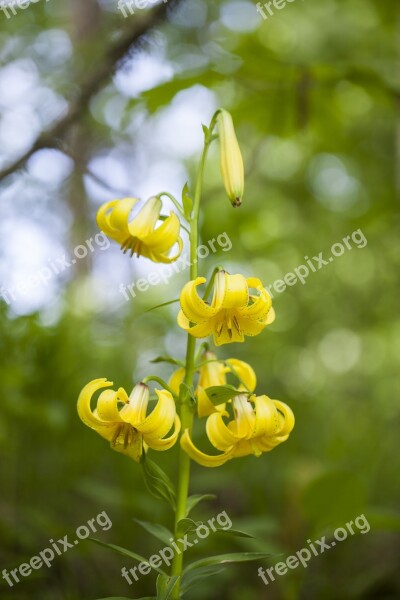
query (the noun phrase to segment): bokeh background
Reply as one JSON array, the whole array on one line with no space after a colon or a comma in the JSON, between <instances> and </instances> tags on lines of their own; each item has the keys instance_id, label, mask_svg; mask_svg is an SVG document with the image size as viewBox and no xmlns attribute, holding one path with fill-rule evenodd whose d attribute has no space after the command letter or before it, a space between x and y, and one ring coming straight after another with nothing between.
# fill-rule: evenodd
<instances>
[{"instance_id":1,"label":"bokeh background","mask_svg":"<svg viewBox=\"0 0 400 600\"><path fill-rule=\"evenodd\" d=\"M257 575L258 564L229 565L191 594L191 599L400 599L399 381L400 351L399 285L400 105L400 14L394 0L296 0L264 21L254 1L220 1L184 0L138 10L124 18L113 0L42 0L12 14L0 11L0 273L1 277L0 336L1 568L13 569L47 546L48 540L74 534L76 528L105 509L114 526L97 537L149 556L161 548L135 524L132 517L171 525L171 512L145 490L139 466L109 449L104 441L78 421L75 402L82 386L92 378L105 377L127 388L151 372L167 378L173 367L149 362L160 354L184 355L185 335L176 327L176 305L145 313L150 306L176 298L188 273L181 273L126 302L119 289L155 269L151 262L124 257L115 243L92 252L41 283L31 279L61 261L98 232L94 215L102 202L129 194L145 198L164 189L178 196L186 181L192 182L202 145L202 127L221 104L232 112L246 165L246 191L242 208L233 210L224 196L215 144L208 160L201 230L203 242L227 231L233 250L209 256L199 267L207 274L221 261L229 271L258 275L268 285L319 252L330 255L330 246L360 228L368 241L366 247L351 249L300 283L274 296L277 321L258 338L219 349L219 356L244 358L255 367L259 390L290 404L298 420L290 440L266 456L236 460L217 470L193 467L192 492L215 492L217 500L199 506L194 517L205 520L226 509L235 527L255 533L257 540L211 536L188 558L245 549L272 552L267 567L364 512L372 531L351 538L266 587ZM11 589L2 579L1 597L8 600L73 600L120 596L136 598L153 594L154 578L151 574L130 588L119 573L132 562L86 540ZM157 458L172 478L176 471L177 449Z\"/></svg>"}]
</instances>

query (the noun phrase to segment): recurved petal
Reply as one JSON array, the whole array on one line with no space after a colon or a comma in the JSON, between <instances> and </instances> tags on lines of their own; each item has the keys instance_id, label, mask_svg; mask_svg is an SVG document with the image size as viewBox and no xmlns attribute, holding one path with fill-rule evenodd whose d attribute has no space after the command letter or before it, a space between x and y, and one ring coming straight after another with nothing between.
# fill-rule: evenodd
<instances>
[{"instance_id":1,"label":"recurved petal","mask_svg":"<svg viewBox=\"0 0 400 600\"><path fill-rule=\"evenodd\" d=\"M181 428L180 418L176 415L174 421L174 431L169 437L161 439L157 438L151 438L145 435L143 436L144 440L150 448L155 450L162 451L170 449L176 442Z\"/></svg>"},{"instance_id":2,"label":"recurved petal","mask_svg":"<svg viewBox=\"0 0 400 600\"><path fill-rule=\"evenodd\" d=\"M155 390L158 397L158 402L153 410L142 422L138 422L135 426L146 438L146 442L150 445L148 440L153 439L162 438L171 430L176 414L176 407L173 397L170 392L163 390Z\"/></svg>"},{"instance_id":3,"label":"recurved petal","mask_svg":"<svg viewBox=\"0 0 400 600\"><path fill-rule=\"evenodd\" d=\"M126 233L128 236L129 232L128 225L130 213L135 205L139 200L135 198L125 198L117 201L109 216L109 220L111 227L117 230Z\"/></svg>"},{"instance_id":4,"label":"recurved petal","mask_svg":"<svg viewBox=\"0 0 400 600\"><path fill-rule=\"evenodd\" d=\"M134 219L129 224L129 231L132 236L137 237L142 240L148 236L154 229L156 224L159 219L162 203L160 199L156 197L152 197L147 200L142 208Z\"/></svg>"},{"instance_id":5,"label":"recurved petal","mask_svg":"<svg viewBox=\"0 0 400 600\"><path fill-rule=\"evenodd\" d=\"M104 390L100 395L98 399L97 406L97 414L99 418L103 421L107 421L111 422L116 423L122 422L118 408L118 392L113 390Z\"/></svg>"},{"instance_id":6,"label":"recurved petal","mask_svg":"<svg viewBox=\"0 0 400 600\"><path fill-rule=\"evenodd\" d=\"M223 308L226 309L246 306L248 304L249 296L248 286L245 278L241 274L231 275L224 271L220 271L215 275L214 284L214 292L212 304L212 307L219 309Z\"/></svg>"},{"instance_id":7,"label":"recurved petal","mask_svg":"<svg viewBox=\"0 0 400 600\"><path fill-rule=\"evenodd\" d=\"M232 448L237 442L241 438L228 428L223 420L223 416L229 416L227 412L223 413L219 412L215 412L208 417L206 427L207 436L214 447L222 451L226 451Z\"/></svg>"},{"instance_id":8,"label":"recurved petal","mask_svg":"<svg viewBox=\"0 0 400 600\"><path fill-rule=\"evenodd\" d=\"M266 436L268 437L273 436L278 433L280 433L280 421L278 412L274 402L267 395L264 395L255 397L254 401L255 405L255 415L256 415L253 435L252 437Z\"/></svg>"},{"instance_id":9,"label":"recurved petal","mask_svg":"<svg viewBox=\"0 0 400 600\"><path fill-rule=\"evenodd\" d=\"M238 309L239 314L250 319L262 321L266 319L272 305L272 300L266 289L262 285L261 280L254 278L248 278L247 281L249 287L255 287L259 292L259 296L251 296L252 303L249 304Z\"/></svg>"},{"instance_id":10,"label":"recurved petal","mask_svg":"<svg viewBox=\"0 0 400 600\"><path fill-rule=\"evenodd\" d=\"M208 455L202 452L195 447L190 437L188 430L185 430L181 438L180 442L183 449L189 456L193 460L199 464L206 467L217 467L222 465L226 462L231 458L233 454L232 450L223 453L223 454L216 456Z\"/></svg>"},{"instance_id":11,"label":"recurved petal","mask_svg":"<svg viewBox=\"0 0 400 600\"><path fill-rule=\"evenodd\" d=\"M295 423L295 418L293 413L289 406L282 402L278 400L273 400L273 402L280 414L280 417L283 415L283 422L281 417L280 421L279 436L284 436L289 434L293 430Z\"/></svg>"},{"instance_id":12,"label":"recurved petal","mask_svg":"<svg viewBox=\"0 0 400 600\"><path fill-rule=\"evenodd\" d=\"M168 382L168 386L177 394L179 394L180 384L183 383L186 371L185 372L185 368L181 367L180 367L172 374Z\"/></svg>"},{"instance_id":13,"label":"recurved petal","mask_svg":"<svg viewBox=\"0 0 400 600\"><path fill-rule=\"evenodd\" d=\"M171 256L168 255L168 251L165 253L160 253L152 251L150 248L146 248L146 253L147 258L148 258L154 262L165 264L170 264L178 259L181 254L183 247L183 241L179 236L176 241L176 243L178 246L176 253Z\"/></svg>"},{"instance_id":14,"label":"recurved petal","mask_svg":"<svg viewBox=\"0 0 400 600\"><path fill-rule=\"evenodd\" d=\"M94 414L90 406L91 399L94 393L100 389L112 386L113 382L108 382L106 378L99 378L92 381L85 386L80 393L77 404L78 415L85 424L96 431L105 427L113 426L113 423L105 422L99 417Z\"/></svg>"},{"instance_id":15,"label":"recurved petal","mask_svg":"<svg viewBox=\"0 0 400 600\"><path fill-rule=\"evenodd\" d=\"M198 325L190 326L190 322L181 310L178 314L177 319L178 325L186 331L190 333L194 337L199 338L203 338L207 337L213 333L215 326L214 319L210 319Z\"/></svg>"},{"instance_id":16,"label":"recurved petal","mask_svg":"<svg viewBox=\"0 0 400 600\"><path fill-rule=\"evenodd\" d=\"M197 277L196 279L191 281L185 285L181 293L180 302L182 311L189 321L195 323L202 323L216 315L219 309L210 306L200 298L197 292L197 286L206 282L205 277Z\"/></svg>"},{"instance_id":17,"label":"recurved petal","mask_svg":"<svg viewBox=\"0 0 400 600\"><path fill-rule=\"evenodd\" d=\"M239 317L238 320L241 331L244 335L249 336L255 336L262 332L266 328L266 323L256 321L243 317Z\"/></svg>"},{"instance_id":18,"label":"recurved petal","mask_svg":"<svg viewBox=\"0 0 400 600\"><path fill-rule=\"evenodd\" d=\"M229 371L237 377L241 383L239 387L240 390L254 392L256 385L256 375L253 369L250 365L243 361L233 358L225 361Z\"/></svg>"},{"instance_id":19,"label":"recurved petal","mask_svg":"<svg viewBox=\"0 0 400 600\"><path fill-rule=\"evenodd\" d=\"M154 230L142 240L148 247L150 249L156 253L164 253L170 249L178 240L180 229L180 222L176 214L171 211L170 215L158 228Z\"/></svg>"}]
</instances>

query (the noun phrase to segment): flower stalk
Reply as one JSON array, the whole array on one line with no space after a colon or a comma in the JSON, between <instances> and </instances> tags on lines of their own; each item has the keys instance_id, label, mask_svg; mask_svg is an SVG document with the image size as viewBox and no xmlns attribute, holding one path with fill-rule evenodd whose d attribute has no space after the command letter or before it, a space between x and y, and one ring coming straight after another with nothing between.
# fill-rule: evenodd
<instances>
[{"instance_id":1,"label":"flower stalk","mask_svg":"<svg viewBox=\"0 0 400 600\"><path fill-rule=\"evenodd\" d=\"M190 243L190 280L197 278L198 274L197 254L199 231L199 214L203 185L205 165L209 147L213 140L213 132L216 122L218 113L216 113L211 121L209 129L205 129L205 140L196 183L193 209L189 223L190 233L189 237ZM192 388L195 370L196 339L188 333L187 340L184 386L181 387L179 412L182 430L192 431L194 415L194 408L191 396L190 389ZM190 464L191 460L187 453L180 446L179 453L179 459L177 493L174 532L175 537L178 538L178 522L186 516L190 477ZM171 575L181 577L183 565L183 553L175 554L171 567ZM178 582L171 595L171 600L179 600L180 594L180 586Z\"/></svg>"}]
</instances>

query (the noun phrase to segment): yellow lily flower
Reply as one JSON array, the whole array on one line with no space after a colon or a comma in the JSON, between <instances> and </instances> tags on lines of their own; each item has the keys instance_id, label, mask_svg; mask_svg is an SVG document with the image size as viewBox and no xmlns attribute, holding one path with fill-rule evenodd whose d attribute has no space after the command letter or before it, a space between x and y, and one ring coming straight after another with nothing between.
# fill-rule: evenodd
<instances>
[{"instance_id":1,"label":"yellow lily flower","mask_svg":"<svg viewBox=\"0 0 400 600\"><path fill-rule=\"evenodd\" d=\"M270 296L259 279L255 278L245 278L242 274L231 275L224 271L220 271L215 275L214 286L214 293L211 305L200 298L197 292L197 286L206 282L205 278L199 277L186 284L181 292L180 301L181 309L178 315L178 324L186 331L196 338L203 338L213 334L214 342L217 346L233 342L244 342L245 336L256 336L268 325L274 321L275 315ZM250 287L258 290L258 295L250 294Z\"/></svg>"},{"instance_id":2,"label":"yellow lily flower","mask_svg":"<svg viewBox=\"0 0 400 600\"><path fill-rule=\"evenodd\" d=\"M158 197L152 197L144 205L137 215L129 222L130 213L139 200L135 198L126 198L107 202L100 207L97 214L97 224L104 233L119 243L124 253L130 251L131 255L143 256L155 262L164 263L171 263L178 259L182 251L183 243L179 235L180 229L180 222L173 210L157 229L156 225L160 218L162 203ZM175 244L178 244L178 250L175 255L169 256L170 251Z\"/></svg>"},{"instance_id":3,"label":"yellow lily flower","mask_svg":"<svg viewBox=\"0 0 400 600\"><path fill-rule=\"evenodd\" d=\"M84 423L110 442L111 448L139 461L142 454L148 447L161 451L167 450L175 444L181 427L180 420L176 413L175 403L171 393L165 390L155 390L159 400L152 412L146 416L149 399L149 387L142 383L136 385L129 397L122 387L116 391L109 389L102 391L97 401L97 407L93 412L90 405L93 394L100 389L109 387L114 384L102 378L91 381L85 386L80 394L77 407L79 416ZM173 427L174 431L169 437L165 437Z\"/></svg>"},{"instance_id":4,"label":"yellow lily flower","mask_svg":"<svg viewBox=\"0 0 400 600\"><path fill-rule=\"evenodd\" d=\"M205 417L217 411L225 412L226 403L214 406L204 391L208 388L214 386L223 386L227 384L227 374L232 374L236 376L241 383L238 387L239 390L244 391L253 392L256 386L256 376L252 367L243 361L234 358L226 360L218 360L216 355L212 352L205 352L202 358L204 363L196 370L199 374L198 384L195 390L195 396L197 399L197 411L199 417ZM185 368L180 368L171 375L168 383L169 387L177 394L179 394L179 388L185 377Z\"/></svg>"},{"instance_id":5,"label":"yellow lily flower","mask_svg":"<svg viewBox=\"0 0 400 600\"><path fill-rule=\"evenodd\" d=\"M222 417L230 417L227 411L214 413L209 416L206 423L206 430L208 438L215 448L223 452L218 455L208 455L196 448L191 439L187 429L181 437L181 445L185 452L196 462L205 467L217 467L232 459L252 454L258 457L263 453L271 450L281 443L287 440L294 426L295 419L292 411L287 405L277 400L272 400L265 395L249 398L245 395L238 395L232 400L235 418L226 424Z\"/></svg>"}]
</instances>

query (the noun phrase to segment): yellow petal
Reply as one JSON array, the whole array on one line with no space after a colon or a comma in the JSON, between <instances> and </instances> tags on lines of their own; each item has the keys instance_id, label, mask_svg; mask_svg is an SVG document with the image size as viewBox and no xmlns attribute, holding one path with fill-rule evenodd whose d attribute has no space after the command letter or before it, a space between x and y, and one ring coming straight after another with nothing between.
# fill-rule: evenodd
<instances>
[{"instance_id":1,"label":"yellow petal","mask_svg":"<svg viewBox=\"0 0 400 600\"><path fill-rule=\"evenodd\" d=\"M254 401L255 405L255 415L256 415L254 432L253 433L253 437L264 436L270 437L279 432L280 424L279 415L274 403L266 394L261 396L257 396Z\"/></svg>"},{"instance_id":2,"label":"yellow petal","mask_svg":"<svg viewBox=\"0 0 400 600\"><path fill-rule=\"evenodd\" d=\"M201 323L213 317L218 311L218 309L213 308L204 302L199 296L197 292L197 286L206 282L205 277L197 277L196 279L191 281L185 285L181 293L180 302L182 311L189 321L195 323Z\"/></svg>"},{"instance_id":3,"label":"yellow petal","mask_svg":"<svg viewBox=\"0 0 400 600\"><path fill-rule=\"evenodd\" d=\"M120 200L119 200L112 210L110 214L109 219L110 224L115 230L122 231L128 235L129 234L128 225L129 217L132 209L139 200L135 198L125 198Z\"/></svg>"},{"instance_id":4,"label":"yellow petal","mask_svg":"<svg viewBox=\"0 0 400 600\"><path fill-rule=\"evenodd\" d=\"M200 418L208 416L216 412L221 412L225 411L226 403L220 405L214 406L208 397L203 387L198 385L196 390L197 400L197 405L198 415Z\"/></svg>"},{"instance_id":5,"label":"yellow petal","mask_svg":"<svg viewBox=\"0 0 400 600\"><path fill-rule=\"evenodd\" d=\"M178 246L176 253L171 256L168 256L168 253L161 253L155 252L149 249L146 249L146 256L154 262L157 262L165 264L170 264L178 259L181 254L183 247L183 241L179 236L176 241L176 243Z\"/></svg>"},{"instance_id":6,"label":"yellow petal","mask_svg":"<svg viewBox=\"0 0 400 600\"><path fill-rule=\"evenodd\" d=\"M207 420L206 427L207 435L212 445L219 450L226 451L232 448L238 441L240 437L234 433L228 428L223 420L223 414L219 412L210 415ZM225 416L228 416L228 413L224 413Z\"/></svg>"},{"instance_id":7,"label":"yellow petal","mask_svg":"<svg viewBox=\"0 0 400 600\"><path fill-rule=\"evenodd\" d=\"M265 328L267 324L242 317L241 316L238 320L240 328L243 334L247 336L255 336L262 332Z\"/></svg>"},{"instance_id":8,"label":"yellow petal","mask_svg":"<svg viewBox=\"0 0 400 600\"><path fill-rule=\"evenodd\" d=\"M225 314L222 317L223 320L221 324L221 318L215 327L214 337L213 337L215 345L218 346L225 344L239 342L244 342L245 340L243 333L240 328L238 329L234 323L232 317L227 320Z\"/></svg>"},{"instance_id":9,"label":"yellow petal","mask_svg":"<svg viewBox=\"0 0 400 600\"><path fill-rule=\"evenodd\" d=\"M229 371L238 378L241 383L239 387L240 390L253 392L256 387L256 375L253 369L250 365L243 361L233 358L225 361Z\"/></svg>"},{"instance_id":10,"label":"yellow petal","mask_svg":"<svg viewBox=\"0 0 400 600\"><path fill-rule=\"evenodd\" d=\"M232 399L235 416L235 421L230 423L229 427L238 437L247 439L252 438L255 427L256 416L253 406L246 395L239 395Z\"/></svg>"},{"instance_id":11,"label":"yellow petal","mask_svg":"<svg viewBox=\"0 0 400 600\"><path fill-rule=\"evenodd\" d=\"M178 437L181 427L180 418L176 414L174 421L174 431L169 437L161 439L155 438L150 438L144 434L144 440L150 448L160 451L164 451L170 449L175 443Z\"/></svg>"},{"instance_id":12,"label":"yellow petal","mask_svg":"<svg viewBox=\"0 0 400 600\"><path fill-rule=\"evenodd\" d=\"M112 386L113 382L108 382L106 378L100 378L92 381L83 388L79 396L77 405L78 415L85 424L96 431L105 427L109 427L115 425L112 423L104 423L104 421L93 413L90 406L91 399L94 393L100 389Z\"/></svg>"},{"instance_id":13,"label":"yellow petal","mask_svg":"<svg viewBox=\"0 0 400 600\"><path fill-rule=\"evenodd\" d=\"M176 214L171 212L169 217L156 229L144 238L142 238L147 247L156 253L164 253L170 249L178 240L180 229L180 222Z\"/></svg>"},{"instance_id":14,"label":"yellow petal","mask_svg":"<svg viewBox=\"0 0 400 600\"><path fill-rule=\"evenodd\" d=\"M178 325L188 332L194 337L201 338L207 337L213 333L215 326L214 320L210 319L200 324L191 327L188 319L181 310L178 314L177 319Z\"/></svg>"},{"instance_id":15,"label":"yellow petal","mask_svg":"<svg viewBox=\"0 0 400 600\"><path fill-rule=\"evenodd\" d=\"M280 413L282 413L284 422L281 425L279 432L279 435L287 435L293 430L295 423L295 418L293 413L289 406L282 402L277 400L273 400L274 404Z\"/></svg>"},{"instance_id":16,"label":"yellow petal","mask_svg":"<svg viewBox=\"0 0 400 600\"><path fill-rule=\"evenodd\" d=\"M248 287L245 279L242 274L231 275L224 271L220 271L215 275L214 284L214 294L212 303L212 307L226 309L246 306L249 299Z\"/></svg>"},{"instance_id":17,"label":"yellow petal","mask_svg":"<svg viewBox=\"0 0 400 600\"><path fill-rule=\"evenodd\" d=\"M206 467L217 467L222 465L233 456L233 450L229 451L217 456L208 455L198 450L194 445L190 437L188 429L187 431L186 429L181 438L180 444L183 449L189 456L193 460L199 464Z\"/></svg>"},{"instance_id":18,"label":"yellow petal","mask_svg":"<svg viewBox=\"0 0 400 600\"><path fill-rule=\"evenodd\" d=\"M149 390L148 386L140 382L139 384L135 385L129 397L129 401L120 411L120 416L122 420L136 428L138 424L143 422L146 417L147 408L149 400Z\"/></svg>"},{"instance_id":19,"label":"yellow petal","mask_svg":"<svg viewBox=\"0 0 400 600\"><path fill-rule=\"evenodd\" d=\"M152 412L148 415L144 421L136 423L135 427L146 437L146 441L150 446L149 439L155 439L164 437L171 430L176 414L176 408L174 400L170 392L163 390L155 390L158 397L158 401Z\"/></svg>"},{"instance_id":20,"label":"yellow petal","mask_svg":"<svg viewBox=\"0 0 400 600\"><path fill-rule=\"evenodd\" d=\"M152 197L148 200L147 200L143 207L134 219L129 224L129 231L131 235L142 240L152 233L159 218L162 205L162 203L160 199L156 197Z\"/></svg>"},{"instance_id":21,"label":"yellow petal","mask_svg":"<svg viewBox=\"0 0 400 600\"><path fill-rule=\"evenodd\" d=\"M186 374L185 368L181 367L176 370L171 376L168 382L168 385L178 396L179 392L181 383L183 383L185 376L185 372Z\"/></svg>"},{"instance_id":22,"label":"yellow petal","mask_svg":"<svg viewBox=\"0 0 400 600\"><path fill-rule=\"evenodd\" d=\"M122 421L118 408L118 392L111 390L104 390L100 395L98 399L97 406L97 414L99 418L103 421L107 421L115 423Z\"/></svg>"},{"instance_id":23,"label":"yellow petal","mask_svg":"<svg viewBox=\"0 0 400 600\"><path fill-rule=\"evenodd\" d=\"M248 287L254 288L259 291L259 296L251 296L252 302L246 306L242 306L238 311L241 316L260 321L265 320L272 305L272 300L266 289L263 286L261 281L256 278L248 278L247 280Z\"/></svg>"}]
</instances>

